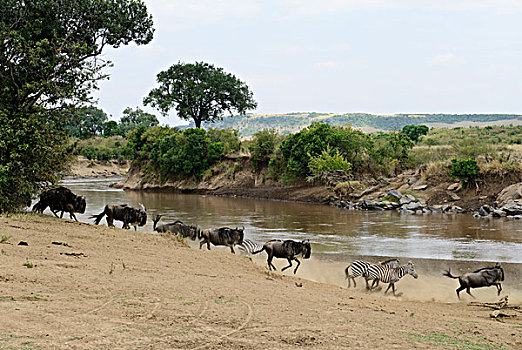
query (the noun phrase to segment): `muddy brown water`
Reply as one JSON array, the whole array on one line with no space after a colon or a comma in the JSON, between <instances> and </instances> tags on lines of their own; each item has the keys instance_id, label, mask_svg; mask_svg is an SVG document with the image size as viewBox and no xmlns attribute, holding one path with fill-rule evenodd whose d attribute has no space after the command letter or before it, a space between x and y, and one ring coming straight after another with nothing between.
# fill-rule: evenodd
<instances>
[{"instance_id":1,"label":"muddy brown water","mask_svg":"<svg viewBox=\"0 0 522 350\"><path fill-rule=\"evenodd\" d=\"M420 215L400 214L394 211L378 212L350 211L329 206L279 201L155 192L126 191L108 187L118 179L89 179L67 180L64 184L74 192L86 197L87 209L84 214L77 215L80 221L90 222L89 216L100 213L107 203L126 203L137 207L140 202L146 206L149 216L146 226L139 230L153 233L151 217L158 213L163 215L161 222L165 223L180 220L188 224L196 224L203 228L228 226L245 226L245 238L261 243L274 238L299 240L308 239L313 243L314 252L334 260L345 255L355 255L385 257L392 256L433 259L484 261L494 261L522 263L522 221L503 218L478 219L469 214L432 214Z\"/></svg>"}]
</instances>

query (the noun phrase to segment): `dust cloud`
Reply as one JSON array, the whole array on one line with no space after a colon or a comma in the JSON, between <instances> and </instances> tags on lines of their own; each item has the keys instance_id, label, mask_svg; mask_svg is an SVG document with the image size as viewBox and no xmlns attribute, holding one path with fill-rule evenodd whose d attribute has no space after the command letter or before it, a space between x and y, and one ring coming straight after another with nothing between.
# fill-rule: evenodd
<instances>
[{"instance_id":1,"label":"dust cloud","mask_svg":"<svg viewBox=\"0 0 522 350\"><path fill-rule=\"evenodd\" d=\"M395 284L397 297L393 296L391 289L384 295L387 284L381 284L382 289L370 293L392 298L398 298L404 300L451 303L476 301L481 302L496 302L502 297L508 295L510 304L522 304L522 289L520 285L520 276L522 272L522 266L518 264L510 264L504 266L506 278L502 285L503 289L499 297L495 286L470 290L475 298L466 294L465 290L460 293L461 299L459 300L455 291L459 286L458 280L442 276L444 270L451 267L452 274L457 275L490 265L489 263L472 261L468 262L453 262L441 260L421 259L410 259L415 263L415 267L419 277L416 279L409 275L404 276L400 281ZM281 273L281 269L289 264L287 260L274 258L273 263L281 274L318 282L347 288L347 281L344 271L348 264L355 259L344 262L324 260L312 257L311 259L300 259L301 263L296 275L292 273L296 265L294 261L292 267ZM356 279L357 286L346 290L347 296L351 295L354 290L365 292L365 281L361 276ZM252 257L253 262L261 266L266 266L266 254L263 253ZM408 259L403 258L400 263L406 263ZM376 262L383 259L366 259Z\"/></svg>"}]
</instances>

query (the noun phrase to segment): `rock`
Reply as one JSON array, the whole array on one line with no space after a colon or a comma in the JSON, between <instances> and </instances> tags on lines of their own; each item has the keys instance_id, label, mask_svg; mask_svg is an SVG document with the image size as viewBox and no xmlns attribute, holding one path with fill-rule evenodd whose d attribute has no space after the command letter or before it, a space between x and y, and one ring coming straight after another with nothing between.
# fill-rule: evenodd
<instances>
[{"instance_id":1,"label":"rock","mask_svg":"<svg viewBox=\"0 0 522 350\"><path fill-rule=\"evenodd\" d=\"M402 207L407 209L415 211L416 210L422 210L422 204L418 202L412 202Z\"/></svg>"},{"instance_id":2,"label":"rock","mask_svg":"<svg viewBox=\"0 0 522 350\"><path fill-rule=\"evenodd\" d=\"M507 187L502 190L497 197L497 199L498 203L502 206L506 204L509 200L513 200L522 199L522 182L519 183L515 184L514 184Z\"/></svg>"},{"instance_id":3,"label":"rock","mask_svg":"<svg viewBox=\"0 0 522 350\"><path fill-rule=\"evenodd\" d=\"M484 205L482 206L481 206L478 212L479 215L483 216L487 216L491 213L493 209L488 205Z\"/></svg>"},{"instance_id":4,"label":"rock","mask_svg":"<svg viewBox=\"0 0 522 350\"><path fill-rule=\"evenodd\" d=\"M402 195L399 191L395 190L390 190L387 195L390 196L391 196L399 200L401 199Z\"/></svg>"},{"instance_id":5,"label":"rock","mask_svg":"<svg viewBox=\"0 0 522 350\"><path fill-rule=\"evenodd\" d=\"M414 187L413 186L413 190L422 191L420 190L424 190L429 186L425 184L421 184L423 185L418 185Z\"/></svg>"},{"instance_id":6,"label":"rock","mask_svg":"<svg viewBox=\"0 0 522 350\"><path fill-rule=\"evenodd\" d=\"M458 195L452 192L447 192L449 196L452 201L457 201L461 199Z\"/></svg>"},{"instance_id":7,"label":"rock","mask_svg":"<svg viewBox=\"0 0 522 350\"><path fill-rule=\"evenodd\" d=\"M400 200L400 204L402 205L404 204L408 204L416 201L416 198L413 196L408 194L408 195L403 196Z\"/></svg>"},{"instance_id":8,"label":"rock","mask_svg":"<svg viewBox=\"0 0 522 350\"><path fill-rule=\"evenodd\" d=\"M500 208L502 211L506 212L506 214L511 216L516 215L521 215L522 213L522 203L517 200L508 200L506 204Z\"/></svg>"},{"instance_id":9,"label":"rock","mask_svg":"<svg viewBox=\"0 0 522 350\"><path fill-rule=\"evenodd\" d=\"M412 177L408 179L408 185L410 185L410 186L414 184L418 181L418 179L414 177Z\"/></svg>"},{"instance_id":10,"label":"rock","mask_svg":"<svg viewBox=\"0 0 522 350\"><path fill-rule=\"evenodd\" d=\"M491 214L492 214L493 217L502 217L506 216L506 212L502 211L504 210L500 210L496 209L498 210L493 210Z\"/></svg>"},{"instance_id":11,"label":"rock","mask_svg":"<svg viewBox=\"0 0 522 350\"><path fill-rule=\"evenodd\" d=\"M460 182L456 183L455 183L448 186L447 190L450 191L460 191L462 188L462 186Z\"/></svg>"}]
</instances>

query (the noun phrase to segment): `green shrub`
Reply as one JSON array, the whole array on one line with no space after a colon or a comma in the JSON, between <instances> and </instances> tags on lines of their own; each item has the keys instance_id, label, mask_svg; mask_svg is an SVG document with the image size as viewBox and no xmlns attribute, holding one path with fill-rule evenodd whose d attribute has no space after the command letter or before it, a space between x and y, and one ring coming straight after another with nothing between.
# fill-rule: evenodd
<instances>
[{"instance_id":1,"label":"green shrub","mask_svg":"<svg viewBox=\"0 0 522 350\"><path fill-rule=\"evenodd\" d=\"M351 170L351 164L343 157L338 149L333 150L327 145L327 149L322 151L321 155L311 157L308 165L311 171L315 174L319 172L325 171L344 170Z\"/></svg>"},{"instance_id":2,"label":"green shrub","mask_svg":"<svg viewBox=\"0 0 522 350\"><path fill-rule=\"evenodd\" d=\"M256 171L260 171L262 168L267 166L269 161L275 150L279 142L279 137L275 130L271 129L269 130L263 130L258 132L253 135L253 140L248 146L251 156L253 166Z\"/></svg>"},{"instance_id":3,"label":"green shrub","mask_svg":"<svg viewBox=\"0 0 522 350\"><path fill-rule=\"evenodd\" d=\"M479 174L480 170L476 161L474 158L458 159L454 158L451 162L450 176L454 178L458 178L464 184L468 183L474 180Z\"/></svg>"}]
</instances>

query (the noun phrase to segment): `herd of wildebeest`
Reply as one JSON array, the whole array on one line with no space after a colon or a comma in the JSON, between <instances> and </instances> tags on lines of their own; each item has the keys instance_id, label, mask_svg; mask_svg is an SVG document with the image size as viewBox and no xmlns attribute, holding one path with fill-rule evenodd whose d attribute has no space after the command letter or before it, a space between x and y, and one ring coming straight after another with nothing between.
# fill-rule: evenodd
<instances>
[{"instance_id":1,"label":"herd of wildebeest","mask_svg":"<svg viewBox=\"0 0 522 350\"><path fill-rule=\"evenodd\" d=\"M205 243L209 251L211 246L228 246L233 254L235 245L244 253L254 255L263 251L267 252L267 262L269 270L277 270L272 263L273 257L287 259L289 265L281 269L283 271L293 266L292 261L298 263L293 272L296 273L300 263L297 257L308 259L311 255L311 245L309 240L300 241L272 239L261 245L249 239L244 239L244 227L231 228L227 227L202 229L194 225L187 225L180 221L158 225L161 215L153 217L153 230L160 233L169 232L176 235L194 240L200 239L200 250ZM405 265L400 265L399 259L389 259L384 261L374 263L361 260L357 260L349 264L345 270L345 275L348 281L348 289L352 282L356 286L355 278L360 276L365 279L367 290L371 291L376 289L380 282L389 284L385 293L391 288L395 296L395 284L404 276L408 274L418 279L414 264L410 261ZM68 212L71 218L78 221L74 213L84 213L86 208L85 197L76 195L66 187L61 186L41 192L39 201L33 206L32 211L42 213L48 207L57 218L59 211L61 219L64 212ZM457 276L452 275L449 269L442 274L447 277L459 280L460 285L456 290L457 295L460 299L460 291L465 290L472 297L471 288L496 286L499 296L502 290L501 283L504 279L504 271L500 263ZM100 214L91 216L95 224L99 224L105 215L108 227L114 227L114 220L123 222L123 229L137 228L145 225L147 221L147 215L145 207L140 203L140 208L135 208L126 204L108 204Z\"/></svg>"}]
</instances>

